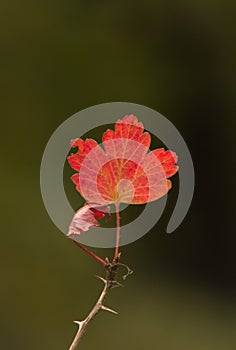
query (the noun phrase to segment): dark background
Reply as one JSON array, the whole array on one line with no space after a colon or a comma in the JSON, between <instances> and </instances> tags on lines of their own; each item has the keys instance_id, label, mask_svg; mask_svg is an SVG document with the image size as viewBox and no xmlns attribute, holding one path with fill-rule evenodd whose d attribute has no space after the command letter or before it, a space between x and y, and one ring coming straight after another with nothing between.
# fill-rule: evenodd
<instances>
[{"instance_id":1,"label":"dark background","mask_svg":"<svg viewBox=\"0 0 236 350\"><path fill-rule=\"evenodd\" d=\"M51 222L42 202L39 184L40 161L46 144L54 130L71 115L87 107L105 102L120 101L142 104L154 109L167 117L178 129L187 143L193 158L196 175L195 195L187 216L179 228L170 236L164 232L174 206L178 190L178 175L174 179L174 187L170 194L164 215L153 230L138 241L123 248L123 260L135 270L135 274L127 280L125 288L114 290L106 303L119 311L119 316L103 313L92 323L81 344L81 349L104 348L140 350L146 348L165 350L230 350L236 347L236 319L235 218L233 213L235 193L235 162L233 151L235 134L236 6L233 1L118 1L21 1L14 1L1 4L1 142L1 205L2 223L1 250L0 328L2 349L67 349L76 329L71 321L84 317L92 306L102 286L93 276L104 273L101 266L74 246ZM113 254L111 250L95 249L96 253L104 257ZM78 207L82 204L78 194Z\"/></svg>"}]
</instances>

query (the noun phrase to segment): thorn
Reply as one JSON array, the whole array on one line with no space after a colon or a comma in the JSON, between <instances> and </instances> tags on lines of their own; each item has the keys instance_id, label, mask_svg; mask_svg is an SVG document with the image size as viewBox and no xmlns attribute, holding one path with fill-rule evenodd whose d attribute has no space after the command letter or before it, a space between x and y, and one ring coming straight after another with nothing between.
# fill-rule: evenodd
<instances>
[{"instance_id":1,"label":"thorn","mask_svg":"<svg viewBox=\"0 0 236 350\"><path fill-rule=\"evenodd\" d=\"M113 281L112 287L111 288L119 287L123 287L125 286L117 281Z\"/></svg>"},{"instance_id":2,"label":"thorn","mask_svg":"<svg viewBox=\"0 0 236 350\"><path fill-rule=\"evenodd\" d=\"M126 273L128 274L126 274L122 277L124 281L125 279L126 281L126 279L129 275L133 274L133 270L130 270Z\"/></svg>"},{"instance_id":3,"label":"thorn","mask_svg":"<svg viewBox=\"0 0 236 350\"><path fill-rule=\"evenodd\" d=\"M76 324L78 324L79 328L81 328L82 324L83 326L84 321L72 321Z\"/></svg>"},{"instance_id":4,"label":"thorn","mask_svg":"<svg viewBox=\"0 0 236 350\"><path fill-rule=\"evenodd\" d=\"M127 275L126 273L123 277L123 281L124 280L130 275L133 274L134 271L129 268L126 264L119 263L118 265L121 266L125 267L127 270Z\"/></svg>"},{"instance_id":5,"label":"thorn","mask_svg":"<svg viewBox=\"0 0 236 350\"><path fill-rule=\"evenodd\" d=\"M110 312L114 314L118 314L119 313L114 310L107 307L103 305L101 307L102 310Z\"/></svg>"},{"instance_id":6,"label":"thorn","mask_svg":"<svg viewBox=\"0 0 236 350\"><path fill-rule=\"evenodd\" d=\"M97 278L101 280L104 284L107 284L107 280L104 278L100 276L96 275Z\"/></svg>"},{"instance_id":7,"label":"thorn","mask_svg":"<svg viewBox=\"0 0 236 350\"><path fill-rule=\"evenodd\" d=\"M133 273L132 269L131 271L122 277L124 281L125 280L126 280L127 277Z\"/></svg>"}]
</instances>

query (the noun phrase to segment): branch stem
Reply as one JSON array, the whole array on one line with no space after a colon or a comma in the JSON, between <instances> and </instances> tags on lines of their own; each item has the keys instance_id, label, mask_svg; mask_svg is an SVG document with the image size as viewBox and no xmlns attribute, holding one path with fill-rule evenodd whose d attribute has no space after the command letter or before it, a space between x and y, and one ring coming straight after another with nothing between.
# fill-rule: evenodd
<instances>
[{"instance_id":1,"label":"branch stem","mask_svg":"<svg viewBox=\"0 0 236 350\"><path fill-rule=\"evenodd\" d=\"M120 221L119 204L121 203L117 202L115 203L116 213L116 225L117 229L116 238L116 244L114 256L114 260L117 260L119 255L119 251L120 237Z\"/></svg>"},{"instance_id":2,"label":"branch stem","mask_svg":"<svg viewBox=\"0 0 236 350\"><path fill-rule=\"evenodd\" d=\"M101 263L102 263L103 266L106 266L107 264L107 262L101 258L99 257L94 253L89 250L79 243L77 241L73 240L74 243L82 250L98 261Z\"/></svg>"},{"instance_id":3,"label":"branch stem","mask_svg":"<svg viewBox=\"0 0 236 350\"><path fill-rule=\"evenodd\" d=\"M107 263L106 270L107 268L107 275L106 279L101 277L99 277L104 283L104 287L96 303L86 318L82 321L73 321L78 324L79 327L74 339L69 349L70 350L75 350L77 347L91 320L95 317L97 313L101 310L107 311L112 313L117 314L117 312L105 306L104 305L104 301L107 295L111 288L117 285L117 283L115 280L116 273L118 269L118 262L114 262L110 263Z\"/></svg>"}]
</instances>

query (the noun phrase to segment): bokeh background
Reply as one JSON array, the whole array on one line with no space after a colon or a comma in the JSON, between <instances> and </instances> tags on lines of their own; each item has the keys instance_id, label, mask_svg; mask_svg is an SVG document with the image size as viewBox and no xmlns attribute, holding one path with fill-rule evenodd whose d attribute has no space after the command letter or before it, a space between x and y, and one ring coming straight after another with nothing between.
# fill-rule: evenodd
<instances>
[{"instance_id":1,"label":"bokeh background","mask_svg":"<svg viewBox=\"0 0 236 350\"><path fill-rule=\"evenodd\" d=\"M67 350L77 328L71 321L85 317L95 301L102 286L93 276L104 272L102 268L63 236L50 220L42 202L39 184L39 174L41 158L47 142L54 130L71 115L87 107L104 102L123 101L142 104L161 112L176 126L186 140L193 158L196 174L195 195L186 219L172 235L166 235L165 229L174 206L178 192L178 175L174 180L174 187L169 196L165 213L152 231L138 241L122 248L123 261L136 271L126 282L125 288L113 290L106 304L119 311L119 316L100 313L90 326L80 345L81 350L109 348L117 349L204 350L230 350L236 347L236 317L235 218L233 212L235 193L235 160L233 150L235 136L236 6L234 1L184 1L99 1L86 0L52 1L2 1L0 14L1 66L1 233L0 333L1 349ZM78 208L82 202L80 196L74 193L68 178L65 182L74 205L78 199ZM94 249L102 257L111 256L112 249Z\"/></svg>"}]
</instances>

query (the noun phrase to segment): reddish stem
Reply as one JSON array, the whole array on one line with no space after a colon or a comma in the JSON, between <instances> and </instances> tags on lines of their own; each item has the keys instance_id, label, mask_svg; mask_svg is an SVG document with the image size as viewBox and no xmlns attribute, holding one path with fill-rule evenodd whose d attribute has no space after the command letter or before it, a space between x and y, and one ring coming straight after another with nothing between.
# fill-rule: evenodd
<instances>
[{"instance_id":1,"label":"reddish stem","mask_svg":"<svg viewBox=\"0 0 236 350\"><path fill-rule=\"evenodd\" d=\"M117 228L116 239L116 243L114 256L114 260L118 259L119 252L120 236L120 222L119 205L120 204L118 201L116 204L115 202L116 214L116 222Z\"/></svg>"},{"instance_id":2,"label":"reddish stem","mask_svg":"<svg viewBox=\"0 0 236 350\"><path fill-rule=\"evenodd\" d=\"M95 254L83 246L79 243L77 241L73 240L74 243L81 249L95 259L101 263L102 263L103 266L106 266L107 264L107 262L103 260L103 259L99 257Z\"/></svg>"}]
</instances>

